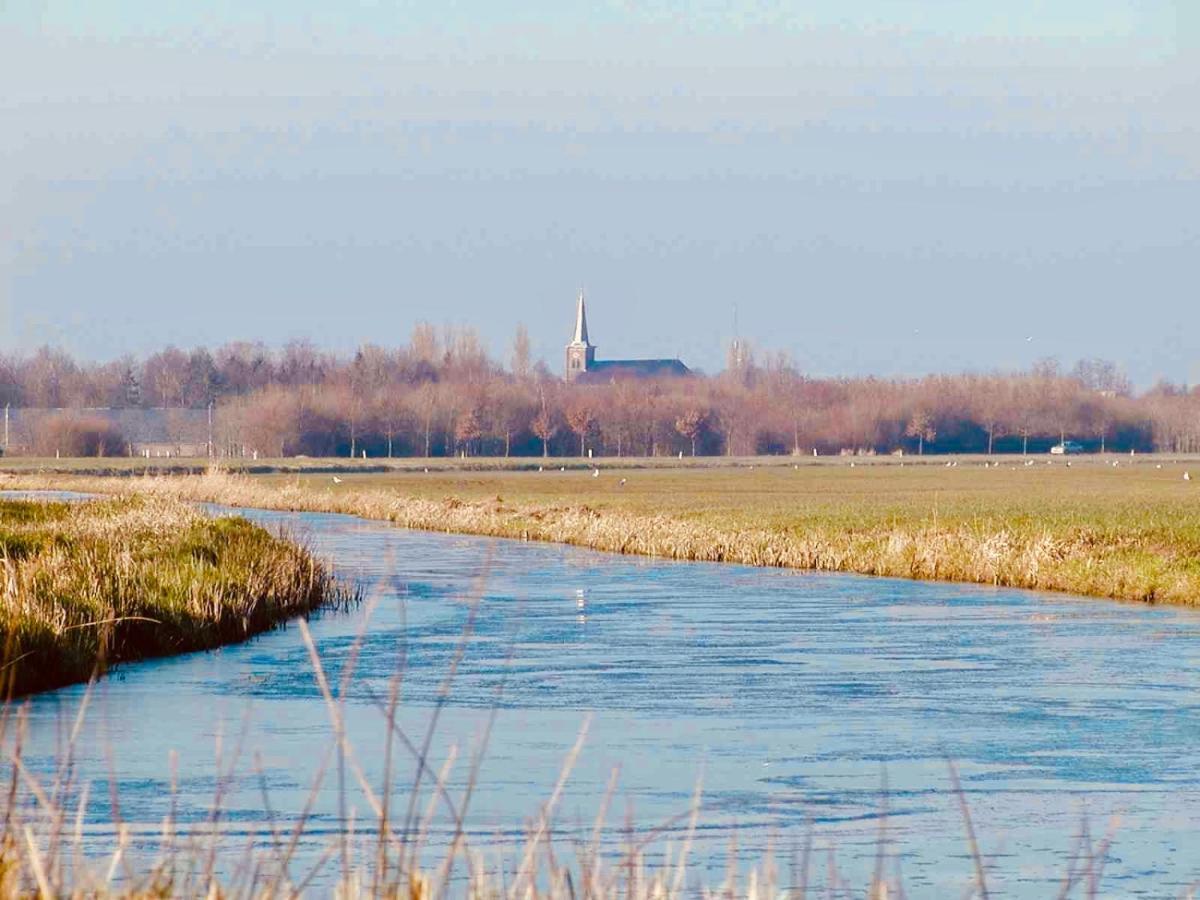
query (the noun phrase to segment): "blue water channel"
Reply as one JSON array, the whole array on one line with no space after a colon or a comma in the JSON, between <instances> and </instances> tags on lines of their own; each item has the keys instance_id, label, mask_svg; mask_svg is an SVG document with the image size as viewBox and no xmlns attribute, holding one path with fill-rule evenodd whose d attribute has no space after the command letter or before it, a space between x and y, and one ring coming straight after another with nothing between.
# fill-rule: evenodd
<instances>
[{"instance_id":1,"label":"blue water channel","mask_svg":"<svg viewBox=\"0 0 1200 900\"><path fill-rule=\"evenodd\" d=\"M511 863L585 721L590 728L555 815L556 851L567 859L589 835L615 769L617 786L606 815L605 847L614 851L629 840L628 825L654 855L681 844L698 784L704 800L690 870L693 882L718 883L735 846L737 865L747 866L771 851L786 877L789 857L812 836L814 882L821 883L832 859L850 886L865 888L880 846L880 814L886 809L885 852L889 873L899 867L910 896L962 896L972 872L958 799L950 788L947 760L956 761L996 897L1056 896L1085 823L1095 840L1112 835L1103 884L1111 895L1178 897L1200 874L1200 795L1200 615L1190 611L993 588L649 560L565 547L417 532L342 516L249 511L251 519L298 536L366 589L369 601L351 612L322 614L310 624L329 677L336 684L360 633L363 637L346 702L346 730L365 776L378 789L383 777L384 730L379 707L397 670L403 672L400 726L413 741L422 739L465 631L472 629L432 740L431 764L438 769L455 747L447 792L462 798L476 753L484 753L466 817L471 846ZM293 625L242 645L126 667L100 684L91 701L77 750L79 775L92 783L85 840L98 852L112 845L111 796L150 856L173 790L181 822L207 822L219 781L229 848L297 820L334 733L298 628ZM373 818L352 775L329 771L321 787L294 865L299 879L349 821L369 832ZM26 757L42 773L52 772L84 691L75 686L32 699ZM397 748L396 808L407 806L413 757ZM450 838L452 818L439 806L429 826L430 853ZM318 891L338 876L331 862L312 881Z\"/></svg>"}]
</instances>

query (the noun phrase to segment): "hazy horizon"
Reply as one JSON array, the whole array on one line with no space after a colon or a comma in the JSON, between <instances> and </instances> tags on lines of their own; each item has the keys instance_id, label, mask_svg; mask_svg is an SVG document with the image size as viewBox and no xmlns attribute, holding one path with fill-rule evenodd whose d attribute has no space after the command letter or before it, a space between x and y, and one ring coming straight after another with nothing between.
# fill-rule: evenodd
<instances>
[{"instance_id":1,"label":"hazy horizon","mask_svg":"<svg viewBox=\"0 0 1200 900\"><path fill-rule=\"evenodd\" d=\"M346 6L333 13L312 2L218 4L202 12L180 3L99 3L82 12L68 3L17 1L0 10L0 53L8 79L0 111L0 345L12 352L54 342L88 359L245 339L277 346L297 337L343 353L362 342L402 343L416 321L474 325L502 357L519 322L528 325L536 355L558 370L581 285L600 358L678 356L699 369L720 369L736 303L741 334L764 351L785 350L813 374L902 376L938 371L1025 369L1041 357L1115 359L1141 387L1161 378L1200 383L1196 301L1200 152L1200 16L1188 3L1105 0L1010 4L1003 13L951 3L874 2L849 13L836 3L726 5L533 3L509 13L483 2Z\"/></svg>"}]
</instances>

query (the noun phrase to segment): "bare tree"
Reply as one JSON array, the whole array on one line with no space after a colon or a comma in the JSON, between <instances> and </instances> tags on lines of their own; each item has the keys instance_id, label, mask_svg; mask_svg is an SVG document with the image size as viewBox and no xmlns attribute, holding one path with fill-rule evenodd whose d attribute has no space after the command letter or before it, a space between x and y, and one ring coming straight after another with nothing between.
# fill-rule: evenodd
<instances>
[{"instance_id":1,"label":"bare tree","mask_svg":"<svg viewBox=\"0 0 1200 900\"><path fill-rule=\"evenodd\" d=\"M703 410L696 408L691 408L678 418L675 423L675 428L678 433L690 441L691 449L691 456L695 458L697 440L702 433L706 426L706 415Z\"/></svg>"},{"instance_id":2,"label":"bare tree","mask_svg":"<svg viewBox=\"0 0 1200 900\"><path fill-rule=\"evenodd\" d=\"M512 375L519 381L526 381L532 373L532 353L531 344L528 332L524 324L519 324L514 337L512 349L511 368Z\"/></svg>"},{"instance_id":3,"label":"bare tree","mask_svg":"<svg viewBox=\"0 0 1200 900\"><path fill-rule=\"evenodd\" d=\"M542 441L543 449L543 457L548 457L548 449L549 441L553 439L558 430L556 421L550 410L543 406L531 423L532 432Z\"/></svg>"},{"instance_id":4,"label":"bare tree","mask_svg":"<svg viewBox=\"0 0 1200 900\"><path fill-rule=\"evenodd\" d=\"M929 414L923 410L917 410L911 417L906 427L905 434L910 437L916 438L918 442L918 455L923 455L925 441L933 442L936 438L936 432Z\"/></svg>"},{"instance_id":5,"label":"bare tree","mask_svg":"<svg viewBox=\"0 0 1200 900\"><path fill-rule=\"evenodd\" d=\"M387 459L393 458L395 437L403 430L409 406L406 395L398 386L393 385L383 387L376 391L371 406L372 416L385 439Z\"/></svg>"},{"instance_id":6,"label":"bare tree","mask_svg":"<svg viewBox=\"0 0 1200 900\"><path fill-rule=\"evenodd\" d=\"M587 438L595 426L596 422L596 417L592 407L587 398L576 398L568 408L567 413L567 423L571 430L580 438L580 457L586 456L586 444Z\"/></svg>"},{"instance_id":7,"label":"bare tree","mask_svg":"<svg viewBox=\"0 0 1200 900\"><path fill-rule=\"evenodd\" d=\"M475 441L479 440L482 435L482 428L480 423L478 411L470 406L458 415L455 425L455 439L458 446L464 456L472 455L472 448Z\"/></svg>"}]
</instances>

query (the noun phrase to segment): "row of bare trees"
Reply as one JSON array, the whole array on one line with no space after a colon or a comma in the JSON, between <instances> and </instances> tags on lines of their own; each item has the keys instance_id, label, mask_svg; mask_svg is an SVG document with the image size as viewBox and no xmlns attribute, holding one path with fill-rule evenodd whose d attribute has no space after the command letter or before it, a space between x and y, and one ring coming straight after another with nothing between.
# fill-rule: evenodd
<instances>
[{"instance_id":1,"label":"row of bare trees","mask_svg":"<svg viewBox=\"0 0 1200 900\"><path fill-rule=\"evenodd\" d=\"M438 330L422 324L401 348L365 345L349 358L324 352L307 343L293 343L276 352L255 344L229 344L212 351L166 349L145 359L86 365L51 347L26 357L0 359L0 399L13 406L52 408L214 408L213 427L202 439L222 455L401 456L554 455L647 456L913 452L1034 452L1068 438L1096 450L1200 452L1200 391L1163 384L1138 395L1112 363L1087 359L1066 372L1050 361L1023 373L942 375L913 380L812 378L779 354L757 362L743 343L719 375L569 386L531 358L528 336L519 329L506 364L490 359L477 335L469 329ZM45 419L62 431L68 421L61 416ZM44 447L49 439L36 438L29 446ZM104 448L117 442L111 438L94 442Z\"/></svg>"},{"instance_id":2,"label":"row of bare trees","mask_svg":"<svg viewBox=\"0 0 1200 900\"><path fill-rule=\"evenodd\" d=\"M428 381L478 381L498 375L501 367L489 359L476 332L468 328L436 329L426 324L416 326L408 344L394 349L366 344L347 360L305 341L294 341L275 352L260 343L233 342L211 350L202 347L187 351L171 346L140 361L131 356L98 364L78 361L59 348L43 347L28 356L0 356L0 405L35 408L135 408L204 407L223 398L242 396L272 387L299 388L347 381L362 387L394 383L413 384ZM528 337L521 328L514 343L513 367L524 366L524 376L533 374Z\"/></svg>"},{"instance_id":3,"label":"row of bare trees","mask_svg":"<svg viewBox=\"0 0 1200 900\"><path fill-rule=\"evenodd\" d=\"M504 371L476 381L447 380L386 384L363 390L348 381L297 389L275 386L228 401L219 408L219 428L227 447L252 447L261 454L405 456L550 455L648 456L914 452L1036 452L1067 438L1098 450L1200 449L1200 393L1162 387L1137 397L1123 387L1098 387L1075 373L1063 374L1048 366L1022 374L933 376L917 380L808 378L782 359L766 365L683 379L633 380L591 385L570 385L550 376L518 378Z\"/></svg>"}]
</instances>

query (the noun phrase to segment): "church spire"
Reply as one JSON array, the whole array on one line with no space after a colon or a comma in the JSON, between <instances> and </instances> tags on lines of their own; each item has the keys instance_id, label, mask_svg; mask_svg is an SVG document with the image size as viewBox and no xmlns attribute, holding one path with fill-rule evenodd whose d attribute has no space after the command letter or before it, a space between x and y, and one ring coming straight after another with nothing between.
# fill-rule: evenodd
<instances>
[{"instance_id":1,"label":"church spire","mask_svg":"<svg viewBox=\"0 0 1200 900\"><path fill-rule=\"evenodd\" d=\"M581 288L577 302L577 310L575 328L572 341L566 346L566 367L565 376L567 381L573 381L578 377L588 372L594 367L596 350L589 340L586 317L584 293Z\"/></svg>"},{"instance_id":2,"label":"church spire","mask_svg":"<svg viewBox=\"0 0 1200 900\"><path fill-rule=\"evenodd\" d=\"M573 341L572 343L585 345L589 344L585 305L584 293L581 288L578 298L576 323Z\"/></svg>"}]
</instances>

